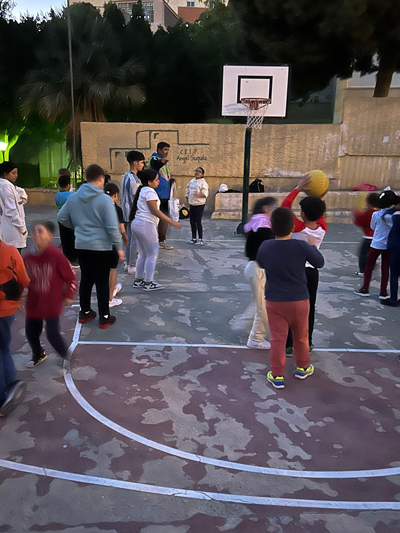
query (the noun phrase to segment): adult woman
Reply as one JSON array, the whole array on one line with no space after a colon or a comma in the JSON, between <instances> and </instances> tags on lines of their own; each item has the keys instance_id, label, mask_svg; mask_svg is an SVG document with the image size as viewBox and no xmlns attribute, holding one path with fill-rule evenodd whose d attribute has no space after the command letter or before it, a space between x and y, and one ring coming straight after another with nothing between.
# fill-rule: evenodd
<instances>
[{"instance_id":1,"label":"adult woman","mask_svg":"<svg viewBox=\"0 0 400 533\"><path fill-rule=\"evenodd\" d=\"M254 207L252 216L250 220L244 227L246 235L246 244L245 253L249 260L245 269L245 277L251 288L256 306L256 310L252 328L246 345L251 348L270 349L270 343L264 339L268 331L268 321L266 309L264 292L265 286L265 271L258 266L256 259L258 250L262 243L266 240L274 238L271 230L270 217L273 211L278 205L276 200L272 197L266 197L258 200Z\"/></svg>"},{"instance_id":2,"label":"adult woman","mask_svg":"<svg viewBox=\"0 0 400 533\"><path fill-rule=\"evenodd\" d=\"M25 190L13 185L18 177L18 170L15 164L7 161L0 164L0 239L6 243L13 246L19 250L26 247L27 233L25 222L25 215L23 205L27 200L27 196Z\"/></svg>"},{"instance_id":3,"label":"adult woman","mask_svg":"<svg viewBox=\"0 0 400 533\"><path fill-rule=\"evenodd\" d=\"M159 185L159 180L158 173L151 169L145 169L139 176L141 180L142 184L137 191L133 203L130 215L131 229L137 243L139 254L136 264L136 276L133 285L134 288L141 288L146 291L151 291L163 289L164 285L154 282L154 273L159 251L158 235L157 231L159 220L162 220L176 229L181 229L181 225L173 221L166 215L160 211L160 201L155 190Z\"/></svg>"}]
</instances>

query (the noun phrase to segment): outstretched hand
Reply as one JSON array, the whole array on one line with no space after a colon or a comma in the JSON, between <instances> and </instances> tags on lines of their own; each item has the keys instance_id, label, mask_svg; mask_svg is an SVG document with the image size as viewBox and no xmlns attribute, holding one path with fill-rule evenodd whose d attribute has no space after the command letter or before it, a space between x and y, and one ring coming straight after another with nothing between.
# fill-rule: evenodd
<instances>
[{"instance_id":1,"label":"outstretched hand","mask_svg":"<svg viewBox=\"0 0 400 533\"><path fill-rule=\"evenodd\" d=\"M310 180L310 173L306 173L308 174L303 175L298 184L296 188L299 190L304 190L309 182Z\"/></svg>"}]
</instances>

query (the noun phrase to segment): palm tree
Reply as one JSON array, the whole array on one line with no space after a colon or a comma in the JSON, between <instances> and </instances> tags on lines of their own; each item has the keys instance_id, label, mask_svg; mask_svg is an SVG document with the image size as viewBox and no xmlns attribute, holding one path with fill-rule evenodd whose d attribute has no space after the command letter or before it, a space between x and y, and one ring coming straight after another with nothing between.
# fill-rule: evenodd
<instances>
[{"instance_id":1,"label":"palm tree","mask_svg":"<svg viewBox=\"0 0 400 533\"><path fill-rule=\"evenodd\" d=\"M71 86L68 49L67 9L70 10L72 24L73 82L75 101L75 136L79 137L81 121L100 122L108 121L104 111L105 106L116 109L141 105L145 100L144 90L138 80L144 73L143 67L133 60L123 63L121 59L121 49L117 37L108 21L100 15L99 11L88 3L73 4L70 8L65 8L61 14L51 13L49 19L42 24L43 38L43 45L36 54L36 65L28 74L20 92L22 113L26 116L37 113L48 121L53 122L60 117L66 122L67 148L71 153L73 134L73 124L71 109Z\"/></svg>"}]
</instances>

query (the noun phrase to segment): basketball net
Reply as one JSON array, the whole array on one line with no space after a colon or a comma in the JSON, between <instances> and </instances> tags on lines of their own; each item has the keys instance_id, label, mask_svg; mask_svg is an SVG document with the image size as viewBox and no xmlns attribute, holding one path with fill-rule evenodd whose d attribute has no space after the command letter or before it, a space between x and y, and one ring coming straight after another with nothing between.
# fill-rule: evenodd
<instances>
[{"instance_id":1,"label":"basketball net","mask_svg":"<svg viewBox=\"0 0 400 533\"><path fill-rule=\"evenodd\" d=\"M241 98L241 103L247 107L248 111L247 119L247 123L246 127L249 129L261 129L263 121L267 111L268 107L271 102L271 99L251 98Z\"/></svg>"}]
</instances>

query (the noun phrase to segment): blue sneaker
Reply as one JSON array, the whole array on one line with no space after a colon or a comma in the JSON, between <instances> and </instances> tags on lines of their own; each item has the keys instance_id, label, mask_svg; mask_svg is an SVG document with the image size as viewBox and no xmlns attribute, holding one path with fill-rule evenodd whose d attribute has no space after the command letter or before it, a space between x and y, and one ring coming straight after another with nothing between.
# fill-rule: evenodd
<instances>
[{"instance_id":1,"label":"blue sneaker","mask_svg":"<svg viewBox=\"0 0 400 533\"><path fill-rule=\"evenodd\" d=\"M272 384L274 388L280 389L284 389L285 388L284 377L282 376L273 377L272 373L270 370L267 374L267 381Z\"/></svg>"},{"instance_id":2,"label":"blue sneaker","mask_svg":"<svg viewBox=\"0 0 400 533\"><path fill-rule=\"evenodd\" d=\"M307 369L297 367L295 374L295 377L302 380L307 378L307 377L312 375L314 372L314 367L311 363Z\"/></svg>"}]
</instances>

